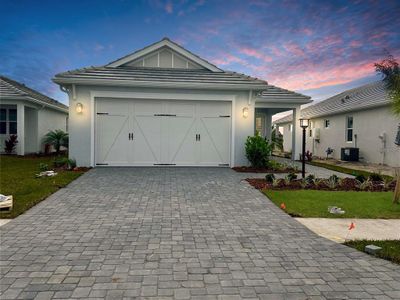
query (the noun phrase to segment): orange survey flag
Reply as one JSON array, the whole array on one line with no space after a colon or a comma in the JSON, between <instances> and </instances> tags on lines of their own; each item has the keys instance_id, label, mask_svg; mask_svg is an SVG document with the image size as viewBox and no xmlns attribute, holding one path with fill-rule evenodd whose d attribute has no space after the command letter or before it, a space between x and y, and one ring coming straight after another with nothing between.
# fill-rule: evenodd
<instances>
[{"instance_id":1,"label":"orange survey flag","mask_svg":"<svg viewBox=\"0 0 400 300\"><path fill-rule=\"evenodd\" d=\"M285 203L281 203L280 208L284 210L286 209L286 207Z\"/></svg>"},{"instance_id":2,"label":"orange survey flag","mask_svg":"<svg viewBox=\"0 0 400 300\"><path fill-rule=\"evenodd\" d=\"M348 230L351 230L355 228L355 225L352 221L351 223Z\"/></svg>"}]
</instances>

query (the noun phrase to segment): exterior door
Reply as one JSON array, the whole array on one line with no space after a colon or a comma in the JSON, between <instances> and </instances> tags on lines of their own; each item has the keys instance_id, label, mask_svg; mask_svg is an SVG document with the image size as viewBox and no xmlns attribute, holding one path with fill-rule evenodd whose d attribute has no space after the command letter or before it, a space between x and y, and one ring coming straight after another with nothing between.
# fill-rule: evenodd
<instances>
[{"instance_id":1,"label":"exterior door","mask_svg":"<svg viewBox=\"0 0 400 300\"><path fill-rule=\"evenodd\" d=\"M167 165L190 166L208 166L229 165L230 159L231 125L231 104L224 102L189 101L139 100L127 100L101 99L96 101L96 132L95 153L96 165L135 166Z\"/></svg>"}]
</instances>

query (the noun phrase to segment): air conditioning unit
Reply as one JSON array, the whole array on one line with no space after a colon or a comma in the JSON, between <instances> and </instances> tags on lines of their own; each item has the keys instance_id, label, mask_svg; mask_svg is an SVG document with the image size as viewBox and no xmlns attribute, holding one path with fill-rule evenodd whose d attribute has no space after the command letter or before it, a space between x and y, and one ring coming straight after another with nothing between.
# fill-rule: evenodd
<instances>
[{"instance_id":1,"label":"air conditioning unit","mask_svg":"<svg viewBox=\"0 0 400 300\"><path fill-rule=\"evenodd\" d=\"M320 140L320 128L315 128L313 131L313 138L316 140Z\"/></svg>"}]
</instances>

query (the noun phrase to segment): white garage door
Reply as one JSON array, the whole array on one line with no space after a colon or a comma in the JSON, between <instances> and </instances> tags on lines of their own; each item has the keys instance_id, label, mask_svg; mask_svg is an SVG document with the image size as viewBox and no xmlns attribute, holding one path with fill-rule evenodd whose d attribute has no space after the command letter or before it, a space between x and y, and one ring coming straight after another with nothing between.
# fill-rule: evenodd
<instances>
[{"instance_id":1,"label":"white garage door","mask_svg":"<svg viewBox=\"0 0 400 300\"><path fill-rule=\"evenodd\" d=\"M172 165L185 166L214 166L229 165L230 161L231 127L231 102L189 101L136 100L96 99L96 126L95 130L96 140L95 156L96 165L129 166Z\"/></svg>"}]
</instances>

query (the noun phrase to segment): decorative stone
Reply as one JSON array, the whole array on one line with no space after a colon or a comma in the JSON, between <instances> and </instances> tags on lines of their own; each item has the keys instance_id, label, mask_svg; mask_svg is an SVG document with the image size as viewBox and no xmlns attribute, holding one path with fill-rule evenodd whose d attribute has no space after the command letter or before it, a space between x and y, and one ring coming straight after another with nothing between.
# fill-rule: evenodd
<instances>
[{"instance_id":1,"label":"decorative stone","mask_svg":"<svg viewBox=\"0 0 400 300\"><path fill-rule=\"evenodd\" d=\"M373 255L378 253L382 248L378 246L374 245L370 244L372 245L369 245L365 246L365 252L370 254L374 254Z\"/></svg>"}]
</instances>

